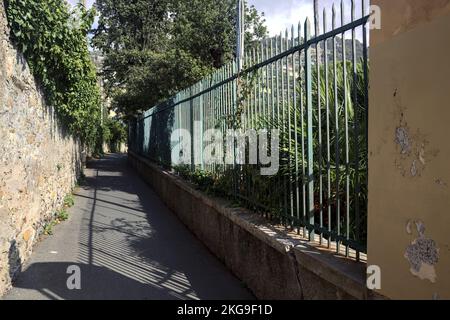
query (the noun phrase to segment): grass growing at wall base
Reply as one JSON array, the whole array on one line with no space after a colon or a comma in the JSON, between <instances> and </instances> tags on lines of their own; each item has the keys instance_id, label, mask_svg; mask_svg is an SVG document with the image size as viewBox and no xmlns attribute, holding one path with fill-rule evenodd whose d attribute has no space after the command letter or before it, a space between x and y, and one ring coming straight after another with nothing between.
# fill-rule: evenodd
<instances>
[{"instance_id":1,"label":"grass growing at wall base","mask_svg":"<svg viewBox=\"0 0 450 320\"><path fill-rule=\"evenodd\" d=\"M46 223L43 227L43 234L47 236L52 235L53 235L53 228L57 225L69 219L69 214L67 210L75 205L74 197L73 194L67 194L63 201L63 207L54 214L52 220Z\"/></svg>"}]
</instances>

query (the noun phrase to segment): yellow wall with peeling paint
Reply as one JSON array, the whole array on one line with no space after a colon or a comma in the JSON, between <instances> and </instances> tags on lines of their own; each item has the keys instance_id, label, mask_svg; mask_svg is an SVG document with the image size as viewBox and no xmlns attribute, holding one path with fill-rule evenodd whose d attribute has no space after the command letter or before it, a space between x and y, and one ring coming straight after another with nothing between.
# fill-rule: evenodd
<instances>
[{"instance_id":1,"label":"yellow wall with peeling paint","mask_svg":"<svg viewBox=\"0 0 450 320\"><path fill-rule=\"evenodd\" d=\"M382 21L383 27L381 31L372 31L371 46L375 46L391 38L414 28L419 25L429 22L440 16L450 13L450 0L372 0L371 4L379 6L382 10Z\"/></svg>"},{"instance_id":2,"label":"yellow wall with peeling paint","mask_svg":"<svg viewBox=\"0 0 450 320\"><path fill-rule=\"evenodd\" d=\"M371 31L370 66L369 187L369 229L368 250L369 264L381 266L382 280L380 293L392 299L450 299L450 0L373 0L372 4L380 6L382 11L382 30ZM413 221L422 221L425 227L425 236L435 241L439 249L439 262L435 265L436 281L422 280L410 272L410 264L404 256L407 248L418 235ZM412 222L410 226L413 234L407 232L408 221ZM423 272L426 277L434 270L429 269Z\"/></svg>"}]
</instances>

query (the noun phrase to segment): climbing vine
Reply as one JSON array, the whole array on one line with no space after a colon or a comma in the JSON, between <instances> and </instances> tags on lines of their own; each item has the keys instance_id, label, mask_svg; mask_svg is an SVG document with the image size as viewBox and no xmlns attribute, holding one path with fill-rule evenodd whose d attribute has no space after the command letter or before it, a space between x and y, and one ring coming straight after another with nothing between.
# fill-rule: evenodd
<instances>
[{"instance_id":1,"label":"climbing vine","mask_svg":"<svg viewBox=\"0 0 450 320\"><path fill-rule=\"evenodd\" d=\"M88 32L94 20L95 14L94 10L86 10L82 5L78 5L75 9L71 9L65 0L5 0L6 9L12 40L24 55L34 75L43 87L47 103L55 107L59 116L67 125L71 133L80 137L83 142L89 146L94 146L99 134L101 99L95 68L90 58L87 39Z\"/></svg>"}]
</instances>

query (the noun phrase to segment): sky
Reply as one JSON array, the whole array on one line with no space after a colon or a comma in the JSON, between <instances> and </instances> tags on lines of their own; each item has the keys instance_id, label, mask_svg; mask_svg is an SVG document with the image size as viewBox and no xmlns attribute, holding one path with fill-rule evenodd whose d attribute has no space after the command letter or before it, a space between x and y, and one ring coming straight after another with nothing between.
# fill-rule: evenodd
<instances>
[{"instance_id":1,"label":"sky","mask_svg":"<svg viewBox=\"0 0 450 320\"><path fill-rule=\"evenodd\" d=\"M92 5L95 1L96 0L87 0L86 3L88 7L91 7ZM79 0L69 0L67 1L73 5L79 2Z\"/></svg>"},{"instance_id":2,"label":"sky","mask_svg":"<svg viewBox=\"0 0 450 320\"><path fill-rule=\"evenodd\" d=\"M253 5L261 12L265 12L266 26L267 24L271 36L276 35L285 30L293 25L297 26L299 22L303 23L308 16L313 23L313 0L248 0L249 4ZM340 26L340 0L319 0L319 7L320 19L322 20L323 9L327 7L328 23L328 29L331 29L331 8L333 3L335 2L337 14L339 18L337 25ZM343 0L346 7L345 23L350 22L350 8L351 0ZM360 18L362 15L361 2L369 0L355 0L356 10L356 18ZM87 5L90 7L96 0L87 0ZM74 4L80 0L68 0L69 3ZM323 30L322 24L321 26L320 30Z\"/></svg>"},{"instance_id":3,"label":"sky","mask_svg":"<svg viewBox=\"0 0 450 320\"><path fill-rule=\"evenodd\" d=\"M271 36L276 35L283 31L284 32L286 28L290 29L292 25L297 26L300 21L303 24L308 16L313 23L314 19L313 0L248 0L250 4L255 6L258 11L265 13L266 22ZM340 26L340 0L319 0L319 12L321 22L324 8L327 8L328 31L331 29L331 10L333 3L336 5L336 11L339 18L337 25ZM351 4L351 0L344 0L345 10L344 9L345 15L344 19L345 23L350 22L351 17L350 12ZM357 19L362 17L362 1L369 2L366 0L355 0L355 5L356 19ZM321 23L320 28L321 32L324 30Z\"/></svg>"}]
</instances>

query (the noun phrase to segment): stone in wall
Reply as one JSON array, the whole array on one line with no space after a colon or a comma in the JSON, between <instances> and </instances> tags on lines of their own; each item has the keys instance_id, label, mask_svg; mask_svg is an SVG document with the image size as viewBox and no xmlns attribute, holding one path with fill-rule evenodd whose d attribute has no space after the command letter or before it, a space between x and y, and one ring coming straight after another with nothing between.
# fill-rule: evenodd
<instances>
[{"instance_id":1,"label":"stone in wall","mask_svg":"<svg viewBox=\"0 0 450 320\"><path fill-rule=\"evenodd\" d=\"M0 1L0 296L10 287L12 279L30 255L44 224L52 218L54 214L62 205L65 195L71 191L81 170L80 161L80 143L70 136L58 122L53 108L46 105L42 94L23 57L10 42L3 1Z\"/></svg>"}]
</instances>

